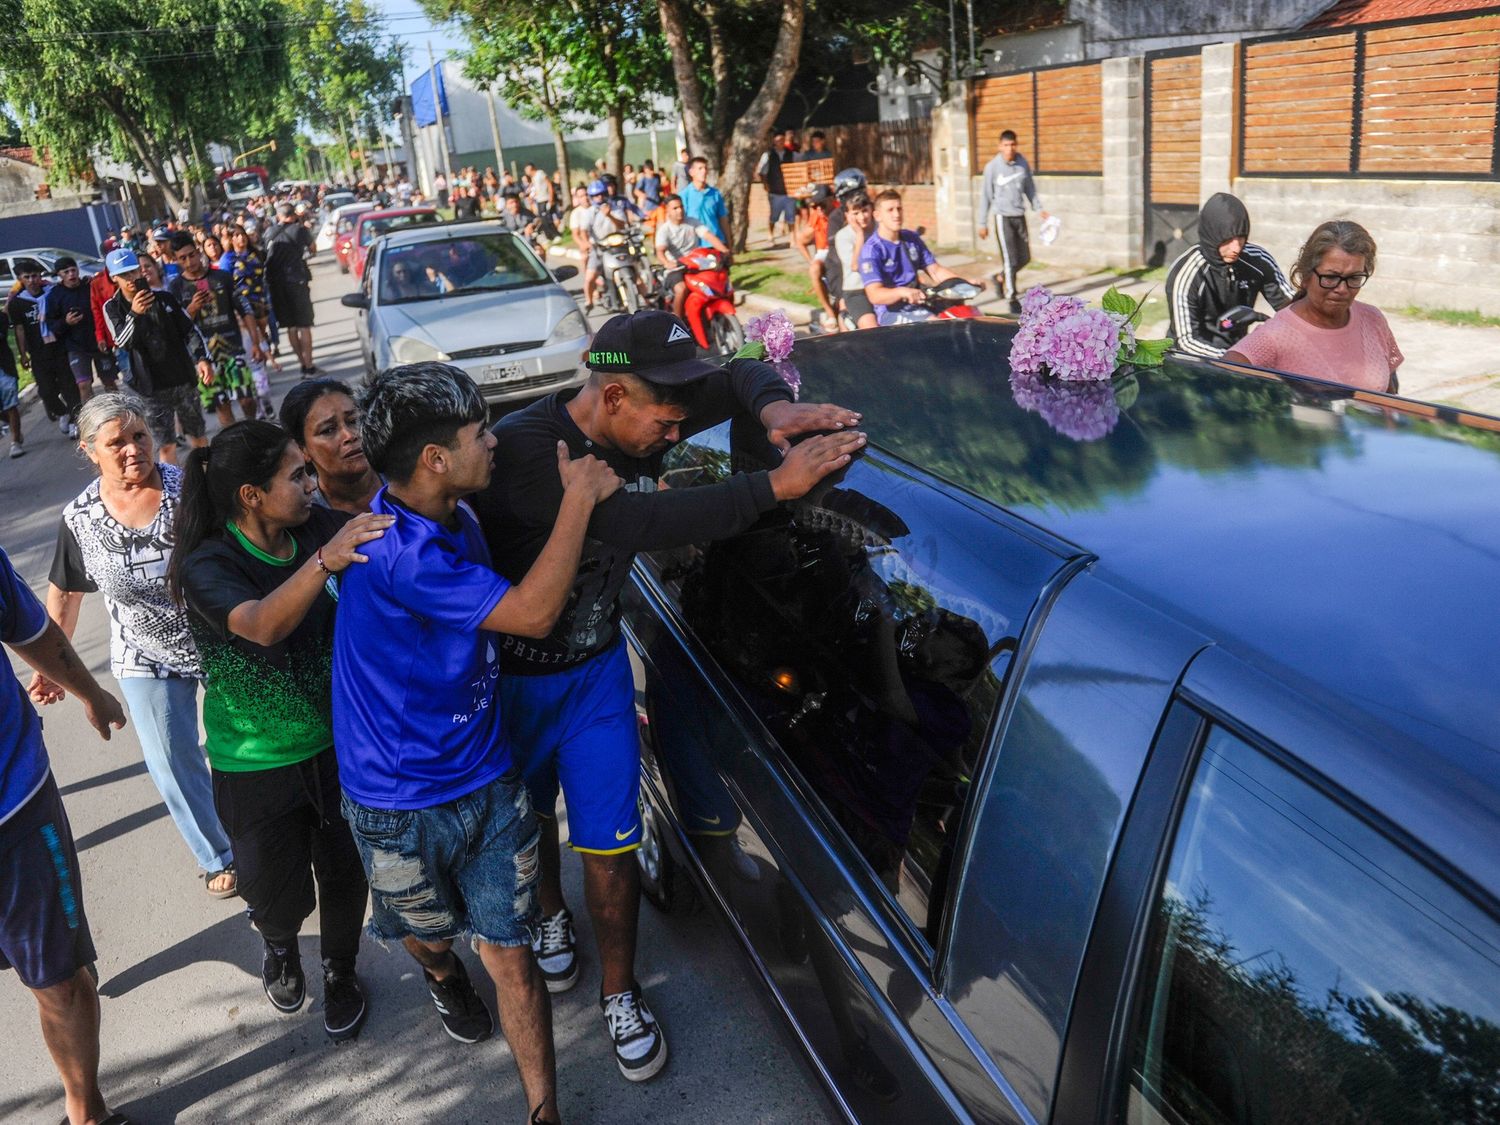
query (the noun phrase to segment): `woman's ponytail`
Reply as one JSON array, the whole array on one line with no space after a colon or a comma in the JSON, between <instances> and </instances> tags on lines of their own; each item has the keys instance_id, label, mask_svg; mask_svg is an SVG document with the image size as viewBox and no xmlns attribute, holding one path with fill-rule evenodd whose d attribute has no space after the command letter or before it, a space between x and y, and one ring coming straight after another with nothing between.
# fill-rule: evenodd
<instances>
[{"instance_id":1,"label":"woman's ponytail","mask_svg":"<svg viewBox=\"0 0 1500 1125\"><path fill-rule=\"evenodd\" d=\"M209 446L192 450L183 471L184 479L174 525L174 544L167 575L168 591L179 604L185 604L185 571L191 555L210 537L238 514L240 488L247 484L262 488L269 485L292 438L280 425L264 420L246 420L221 429Z\"/></svg>"}]
</instances>

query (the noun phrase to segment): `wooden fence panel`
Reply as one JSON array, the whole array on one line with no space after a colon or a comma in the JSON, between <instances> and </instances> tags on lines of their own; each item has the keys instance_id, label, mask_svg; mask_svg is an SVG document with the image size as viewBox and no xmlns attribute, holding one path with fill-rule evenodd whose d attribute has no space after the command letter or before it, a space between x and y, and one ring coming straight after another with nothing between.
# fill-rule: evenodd
<instances>
[{"instance_id":1,"label":"wooden fence panel","mask_svg":"<svg viewBox=\"0 0 1500 1125\"><path fill-rule=\"evenodd\" d=\"M1500 14L1373 30L1366 32L1359 159L1360 172L1409 172L1415 168L1448 173L1488 175L1493 169L1497 97L1500 92Z\"/></svg>"},{"instance_id":2,"label":"wooden fence panel","mask_svg":"<svg viewBox=\"0 0 1500 1125\"><path fill-rule=\"evenodd\" d=\"M1242 72L1242 170L1247 173L1348 173L1351 169L1351 143L1354 125L1356 33L1344 33L1310 38L1246 44Z\"/></svg>"},{"instance_id":3,"label":"wooden fence panel","mask_svg":"<svg viewBox=\"0 0 1500 1125\"><path fill-rule=\"evenodd\" d=\"M1202 70L1200 54L1157 57L1150 61L1148 200L1154 204L1198 204L1200 187Z\"/></svg>"},{"instance_id":4,"label":"wooden fence panel","mask_svg":"<svg viewBox=\"0 0 1500 1125\"><path fill-rule=\"evenodd\" d=\"M1102 68L1099 63L1040 71L1036 75L1036 112L1038 137L1028 154L1035 172L1102 173Z\"/></svg>"},{"instance_id":5,"label":"wooden fence panel","mask_svg":"<svg viewBox=\"0 0 1500 1125\"><path fill-rule=\"evenodd\" d=\"M1019 73L981 79L974 81L972 114L973 146L981 164L997 149L1000 132L1011 128L1017 135L1020 151L1024 154L1032 154L1037 146L1034 133L1033 74L1028 71Z\"/></svg>"}]
</instances>

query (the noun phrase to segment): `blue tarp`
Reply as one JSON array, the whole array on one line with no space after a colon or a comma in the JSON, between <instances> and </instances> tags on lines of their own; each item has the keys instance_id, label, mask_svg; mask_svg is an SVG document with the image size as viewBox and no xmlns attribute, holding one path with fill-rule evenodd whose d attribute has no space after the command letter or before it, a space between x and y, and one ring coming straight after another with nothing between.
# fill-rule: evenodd
<instances>
[{"instance_id":1,"label":"blue tarp","mask_svg":"<svg viewBox=\"0 0 1500 1125\"><path fill-rule=\"evenodd\" d=\"M441 108L442 116L446 117L449 112L444 81L441 67L425 71L411 83L411 91L414 124L420 128L437 123L438 115L434 108L434 101L432 93L433 79L435 73L438 98Z\"/></svg>"}]
</instances>

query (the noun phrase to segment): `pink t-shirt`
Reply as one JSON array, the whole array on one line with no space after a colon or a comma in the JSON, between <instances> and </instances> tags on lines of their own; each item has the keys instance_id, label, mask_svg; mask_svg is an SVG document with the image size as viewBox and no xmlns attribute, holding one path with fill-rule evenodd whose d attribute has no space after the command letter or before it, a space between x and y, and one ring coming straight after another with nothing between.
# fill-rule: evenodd
<instances>
[{"instance_id":1,"label":"pink t-shirt","mask_svg":"<svg viewBox=\"0 0 1500 1125\"><path fill-rule=\"evenodd\" d=\"M1331 329L1314 326L1295 311L1300 301L1281 309L1268 321L1252 331L1232 348L1255 366L1341 383L1366 390L1387 391L1391 376L1405 360L1382 313L1372 305L1356 301L1350 307L1350 320L1343 328Z\"/></svg>"}]
</instances>

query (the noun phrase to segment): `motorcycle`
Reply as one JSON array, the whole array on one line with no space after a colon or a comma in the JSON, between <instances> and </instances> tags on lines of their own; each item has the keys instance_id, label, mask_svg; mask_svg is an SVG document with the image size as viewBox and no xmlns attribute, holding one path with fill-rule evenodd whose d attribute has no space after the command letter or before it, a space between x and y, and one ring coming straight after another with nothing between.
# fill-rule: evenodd
<instances>
[{"instance_id":1,"label":"motorcycle","mask_svg":"<svg viewBox=\"0 0 1500 1125\"><path fill-rule=\"evenodd\" d=\"M933 286L925 287L923 291L926 299L925 306L933 312L933 319L965 319L977 317L981 313L974 307L966 303L979 295L981 288L962 278L950 278Z\"/></svg>"},{"instance_id":2,"label":"motorcycle","mask_svg":"<svg viewBox=\"0 0 1500 1125\"><path fill-rule=\"evenodd\" d=\"M685 271L686 296L683 315L699 346L712 353L733 354L745 343L744 331L735 312L734 291L730 280L728 255L710 247L698 247L682 255L680 261Z\"/></svg>"},{"instance_id":3,"label":"motorcycle","mask_svg":"<svg viewBox=\"0 0 1500 1125\"><path fill-rule=\"evenodd\" d=\"M644 302L643 291L649 292L654 282L653 274L648 266L644 246L644 236L640 229L633 226L613 233L598 241L601 273L605 280L605 304L610 310L633 313L639 310Z\"/></svg>"}]
</instances>

